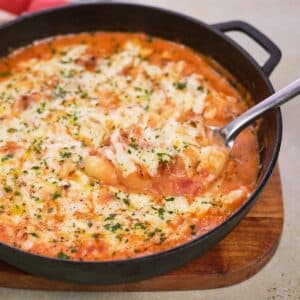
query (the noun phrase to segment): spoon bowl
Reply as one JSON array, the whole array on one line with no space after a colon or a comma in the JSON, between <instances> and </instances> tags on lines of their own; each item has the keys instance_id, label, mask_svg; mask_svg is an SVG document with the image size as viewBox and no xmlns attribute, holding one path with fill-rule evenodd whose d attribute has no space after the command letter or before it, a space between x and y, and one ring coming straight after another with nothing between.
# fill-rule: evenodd
<instances>
[{"instance_id":1,"label":"spoon bowl","mask_svg":"<svg viewBox=\"0 0 300 300\"><path fill-rule=\"evenodd\" d=\"M251 123L258 119L262 115L267 112L287 102L292 99L296 96L300 94L300 78L283 88L278 91L259 103L248 110L226 125L224 127L220 128L212 126L209 127L213 134L218 140L221 143L225 145L230 149L233 147L234 140L239 133L246 127Z\"/></svg>"}]
</instances>

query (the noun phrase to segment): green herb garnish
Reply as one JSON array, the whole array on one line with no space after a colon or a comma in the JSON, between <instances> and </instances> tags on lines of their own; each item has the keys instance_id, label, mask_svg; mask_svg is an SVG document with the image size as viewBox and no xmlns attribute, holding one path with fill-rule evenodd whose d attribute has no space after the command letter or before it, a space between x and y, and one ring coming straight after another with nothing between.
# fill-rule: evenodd
<instances>
[{"instance_id":1,"label":"green herb garnish","mask_svg":"<svg viewBox=\"0 0 300 300\"><path fill-rule=\"evenodd\" d=\"M65 159L66 158L70 158L72 154L71 152L62 151L60 152L59 153L61 157L61 158Z\"/></svg>"},{"instance_id":2,"label":"green herb garnish","mask_svg":"<svg viewBox=\"0 0 300 300\"><path fill-rule=\"evenodd\" d=\"M172 158L172 156L166 153L157 153L158 158L159 162L166 163L170 162Z\"/></svg>"},{"instance_id":3,"label":"green herb garnish","mask_svg":"<svg viewBox=\"0 0 300 300\"><path fill-rule=\"evenodd\" d=\"M5 71L0 73L0 77L7 77L11 75L11 72L9 71Z\"/></svg>"},{"instance_id":4,"label":"green herb garnish","mask_svg":"<svg viewBox=\"0 0 300 300\"><path fill-rule=\"evenodd\" d=\"M175 200L175 198L173 197L166 197L165 200L166 201L170 202Z\"/></svg>"},{"instance_id":5,"label":"green herb garnish","mask_svg":"<svg viewBox=\"0 0 300 300\"><path fill-rule=\"evenodd\" d=\"M4 156L1 160L3 162L8 160L14 157L14 155L12 154L8 154Z\"/></svg>"},{"instance_id":6,"label":"green herb garnish","mask_svg":"<svg viewBox=\"0 0 300 300\"><path fill-rule=\"evenodd\" d=\"M68 260L70 257L63 252L59 252L57 255L57 256L59 259L63 259Z\"/></svg>"},{"instance_id":7,"label":"green herb garnish","mask_svg":"<svg viewBox=\"0 0 300 300\"><path fill-rule=\"evenodd\" d=\"M158 210L158 214L159 218L163 220L164 218L165 209L163 208L159 208Z\"/></svg>"},{"instance_id":8,"label":"green herb garnish","mask_svg":"<svg viewBox=\"0 0 300 300\"><path fill-rule=\"evenodd\" d=\"M13 133L17 132L17 129L13 128L8 128L7 131L9 133Z\"/></svg>"},{"instance_id":9,"label":"green herb garnish","mask_svg":"<svg viewBox=\"0 0 300 300\"><path fill-rule=\"evenodd\" d=\"M59 192L55 192L52 196L52 199L55 200L59 198L60 196L61 198L61 194Z\"/></svg>"},{"instance_id":10,"label":"green herb garnish","mask_svg":"<svg viewBox=\"0 0 300 300\"><path fill-rule=\"evenodd\" d=\"M185 82L177 82L173 84L176 89L181 90L185 89L187 85L187 83Z\"/></svg>"},{"instance_id":11,"label":"green herb garnish","mask_svg":"<svg viewBox=\"0 0 300 300\"><path fill-rule=\"evenodd\" d=\"M11 188L13 187L7 186L4 187L5 192L8 192L6 193L12 192L13 189Z\"/></svg>"}]
</instances>

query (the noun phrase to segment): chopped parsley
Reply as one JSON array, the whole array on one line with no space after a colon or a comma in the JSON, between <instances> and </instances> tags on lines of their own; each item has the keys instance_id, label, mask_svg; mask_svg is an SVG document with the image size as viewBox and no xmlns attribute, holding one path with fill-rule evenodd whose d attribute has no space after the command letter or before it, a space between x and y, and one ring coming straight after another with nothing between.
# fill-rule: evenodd
<instances>
[{"instance_id":1,"label":"chopped parsley","mask_svg":"<svg viewBox=\"0 0 300 300\"><path fill-rule=\"evenodd\" d=\"M163 208L159 208L158 210L158 214L159 218L163 220L164 219L165 209Z\"/></svg>"},{"instance_id":2,"label":"chopped parsley","mask_svg":"<svg viewBox=\"0 0 300 300\"><path fill-rule=\"evenodd\" d=\"M159 244L162 244L166 239L167 238L165 233L162 232L160 235L160 239Z\"/></svg>"},{"instance_id":3,"label":"chopped parsley","mask_svg":"<svg viewBox=\"0 0 300 300\"><path fill-rule=\"evenodd\" d=\"M153 37L149 35L148 35L146 40L147 40L148 43L152 43L153 39Z\"/></svg>"},{"instance_id":4,"label":"chopped parsley","mask_svg":"<svg viewBox=\"0 0 300 300\"><path fill-rule=\"evenodd\" d=\"M79 94L80 98L84 99L88 97L88 95L87 91L83 90L79 84L77 87L76 95L77 94Z\"/></svg>"},{"instance_id":5,"label":"chopped parsley","mask_svg":"<svg viewBox=\"0 0 300 300\"><path fill-rule=\"evenodd\" d=\"M70 250L71 253L75 253L79 250L75 247L71 247Z\"/></svg>"},{"instance_id":6,"label":"chopped parsley","mask_svg":"<svg viewBox=\"0 0 300 300\"><path fill-rule=\"evenodd\" d=\"M32 196L32 199L34 199L34 201L38 201L36 202L40 201L40 198L35 196Z\"/></svg>"},{"instance_id":7,"label":"chopped parsley","mask_svg":"<svg viewBox=\"0 0 300 300\"><path fill-rule=\"evenodd\" d=\"M165 210L165 209L161 207L159 208L157 208L153 206L151 206L152 209L156 211L157 211L159 218L163 220L164 219L164 215L166 211Z\"/></svg>"},{"instance_id":8,"label":"chopped parsley","mask_svg":"<svg viewBox=\"0 0 300 300\"><path fill-rule=\"evenodd\" d=\"M116 200L120 200L121 199L118 192L114 193L113 199L114 198Z\"/></svg>"},{"instance_id":9,"label":"chopped parsley","mask_svg":"<svg viewBox=\"0 0 300 300\"><path fill-rule=\"evenodd\" d=\"M175 200L175 198L173 197L165 197L165 201L170 202Z\"/></svg>"},{"instance_id":10,"label":"chopped parsley","mask_svg":"<svg viewBox=\"0 0 300 300\"><path fill-rule=\"evenodd\" d=\"M129 146L134 149L137 150L138 148L138 144L136 143L136 139L132 137L131 136Z\"/></svg>"},{"instance_id":11,"label":"chopped parsley","mask_svg":"<svg viewBox=\"0 0 300 300\"><path fill-rule=\"evenodd\" d=\"M182 90L186 88L187 84L186 82L175 82L177 83L173 83L174 87L179 90Z\"/></svg>"},{"instance_id":12,"label":"chopped parsley","mask_svg":"<svg viewBox=\"0 0 300 300\"><path fill-rule=\"evenodd\" d=\"M52 196L52 200L55 200L61 197L61 193L57 192L55 192Z\"/></svg>"},{"instance_id":13,"label":"chopped parsley","mask_svg":"<svg viewBox=\"0 0 300 300\"><path fill-rule=\"evenodd\" d=\"M63 159L68 158L70 158L72 154L71 152L64 151L60 151L59 153L61 158Z\"/></svg>"},{"instance_id":14,"label":"chopped parsley","mask_svg":"<svg viewBox=\"0 0 300 300\"><path fill-rule=\"evenodd\" d=\"M144 224L146 223L138 222L136 224L135 222L134 228L136 229L140 229L144 230L148 227Z\"/></svg>"},{"instance_id":15,"label":"chopped parsley","mask_svg":"<svg viewBox=\"0 0 300 300\"><path fill-rule=\"evenodd\" d=\"M210 202L206 201L201 201L201 204L210 204Z\"/></svg>"},{"instance_id":16,"label":"chopped parsley","mask_svg":"<svg viewBox=\"0 0 300 300\"><path fill-rule=\"evenodd\" d=\"M116 224L112 226L111 227L111 231L114 232L117 230L122 228L122 225L119 223Z\"/></svg>"},{"instance_id":17,"label":"chopped parsley","mask_svg":"<svg viewBox=\"0 0 300 300\"><path fill-rule=\"evenodd\" d=\"M45 110L46 104L46 102L42 102L38 108L37 111L38 114L42 114Z\"/></svg>"},{"instance_id":18,"label":"chopped parsley","mask_svg":"<svg viewBox=\"0 0 300 300\"><path fill-rule=\"evenodd\" d=\"M13 191L12 187L8 186L5 186L4 188L5 192L7 192L8 193Z\"/></svg>"},{"instance_id":19,"label":"chopped parsley","mask_svg":"<svg viewBox=\"0 0 300 300\"><path fill-rule=\"evenodd\" d=\"M17 129L13 128L8 128L7 131L9 133L13 133L17 132Z\"/></svg>"},{"instance_id":20,"label":"chopped parsley","mask_svg":"<svg viewBox=\"0 0 300 300\"><path fill-rule=\"evenodd\" d=\"M122 228L122 225L119 223L114 224L106 223L108 224L104 224L104 228L109 231L113 232L117 231L117 230Z\"/></svg>"},{"instance_id":21,"label":"chopped parsley","mask_svg":"<svg viewBox=\"0 0 300 300\"><path fill-rule=\"evenodd\" d=\"M111 226L111 224L107 223L108 224L104 224L104 228L107 230L110 230Z\"/></svg>"},{"instance_id":22,"label":"chopped parsley","mask_svg":"<svg viewBox=\"0 0 300 300\"><path fill-rule=\"evenodd\" d=\"M8 154L4 156L1 160L3 162L4 162L14 157L14 155L12 154Z\"/></svg>"},{"instance_id":23,"label":"chopped parsley","mask_svg":"<svg viewBox=\"0 0 300 300\"><path fill-rule=\"evenodd\" d=\"M135 90L141 92L144 90L140 87L134 87Z\"/></svg>"},{"instance_id":24,"label":"chopped parsley","mask_svg":"<svg viewBox=\"0 0 300 300\"><path fill-rule=\"evenodd\" d=\"M109 221L115 219L116 214L110 214L109 216L104 219L104 221Z\"/></svg>"},{"instance_id":25,"label":"chopped parsley","mask_svg":"<svg viewBox=\"0 0 300 300\"><path fill-rule=\"evenodd\" d=\"M152 238L153 237L157 234L155 233L161 232L161 229L157 228L153 229L155 230L149 232L148 235L148 237Z\"/></svg>"},{"instance_id":26,"label":"chopped parsley","mask_svg":"<svg viewBox=\"0 0 300 300\"><path fill-rule=\"evenodd\" d=\"M63 98L65 97L67 93L65 89L64 90L61 86L57 86L53 93L54 98Z\"/></svg>"},{"instance_id":27,"label":"chopped parsley","mask_svg":"<svg viewBox=\"0 0 300 300\"><path fill-rule=\"evenodd\" d=\"M166 153L158 152L160 153L157 153L158 158L159 162L163 163L167 163L171 161L172 157L172 156Z\"/></svg>"},{"instance_id":28,"label":"chopped parsley","mask_svg":"<svg viewBox=\"0 0 300 300\"><path fill-rule=\"evenodd\" d=\"M67 260L71 258L63 252L62 251L58 253L57 256L59 259L63 259Z\"/></svg>"},{"instance_id":29,"label":"chopped parsley","mask_svg":"<svg viewBox=\"0 0 300 300\"><path fill-rule=\"evenodd\" d=\"M33 232L31 232L30 235L36 238L38 238L39 237L37 233Z\"/></svg>"},{"instance_id":30,"label":"chopped parsley","mask_svg":"<svg viewBox=\"0 0 300 300\"><path fill-rule=\"evenodd\" d=\"M37 153L39 154L41 153L43 140L42 138L39 138L35 139L31 145L30 149L31 149Z\"/></svg>"},{"instance_id":31,"label":"chopped parsley","mask_svg":"<svg viewBox=\"0 0 300 300\"><path fill-rule=\"evenodd\" d=\"M60 73L63 77L68 78L73 78L75 73L75 70L73 69L66 71L65 70L61 70Z\"/></svg>"},{"instance_id":32,"label":"chopped parsley","mask_svg":"<svg viewBox=\"0 0 300 300\"><path fill-rule=\"evenodd\" d=\"M52 55L55 55L57 51L57 49L50 45L49 44L50 50Z\"/></svg>"},{"instance_id":33,"label":"chopped parsley","mask_svg":"<svg viewBox=\"0 0 300 300\"><path fill-rule=\"evenodd\" d=\"M63 64L67 64L72 62L72 58L70 56L69 58L65 58L60 60L60 63Z\"/></svg>"},{"instance_id":34,"label":"chopped parsley","mask_svg":"<svg viewBox=\"0 0 300 300\"><path fill-rule=\"evenodd\" d=\"M118 234L117 236L116 234L116 238L121 242L123 238L123 235L122 234Z\"/></svg>"},{"instance_id":35,"label":"chopped parsley","mask_svg":"<svg viewBox=\"0 0 300 300\"><path fill-rule=\"evenodd\" d=\"M125 197L122 199L125 205L126 204L128 207L130 204L130 202L128 197L129 196Z\"/></svg>"},{"instance_id":36,"label":"chopped parsley","mask_svg":"<svg viewBox=\"0 0 300 300\"><path fill-rule=\"evenodd\" d=\"M11 72L9 71L5 71L0 73L0 77L7 77L11 75Z\"/></svg>"},{"instance_id":37,"label":"chopped parsley","mask_svg":"<svg viewBox=\"0 0 300 300\"><path fill-rule=\"evenodd\" d=\"M31 168L31 169L35 170L39 170L40 168L41 167L36 165Z\"/></svg>"},{"instance_id":38,"label":"chopped parsley","mask_svg":"<svg viewBox=\"0 0 300 300\"><path fill-rule=\"evenodd\" d=\"M129 206L130 204L129 195L127 195L123 197L121 197L121 195L117 192L115 193L114 194L114 199L117 200L122 200L124 203L125 204Z\"/></svg>"},{"instance_id":39,"label":"chopped parsley","mask_svg":"<svg viewBox=\"0 0 300 300\"><path fill-rule=\"evenodd\" d=\"M61 50L59 54L62 56L68 55L67 54L68 52L64 50Z\"/></svg>"}]
</instances>

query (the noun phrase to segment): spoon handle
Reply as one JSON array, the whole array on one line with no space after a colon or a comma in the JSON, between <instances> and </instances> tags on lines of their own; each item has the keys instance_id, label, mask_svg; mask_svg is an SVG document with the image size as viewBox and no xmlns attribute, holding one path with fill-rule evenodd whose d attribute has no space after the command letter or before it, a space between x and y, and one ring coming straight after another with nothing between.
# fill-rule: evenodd
<instances>
[{"instance_id":1,"label":"spoon handle","mask_svg":"<svg viewBox=\"0 0 300 300\"><path fill-rule=\"evenodd\" d=\"M239 133L252 122L258 118L264 113L283 104L288 101L292 98L300 94L300 78L287 86L281 89L272 95L256 105L241 115L225 126L220 130L222 135L225 139L227 145L230 144Z\"/></svg>"}]
</instances>

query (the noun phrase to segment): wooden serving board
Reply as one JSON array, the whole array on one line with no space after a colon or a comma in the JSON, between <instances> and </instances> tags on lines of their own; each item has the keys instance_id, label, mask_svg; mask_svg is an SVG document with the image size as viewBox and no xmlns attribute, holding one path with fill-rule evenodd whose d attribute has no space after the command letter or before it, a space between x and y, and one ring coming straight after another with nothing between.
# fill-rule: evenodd
<instances>
[{"instance_id":1,"label":"wooden serving board","mask_svg":"<svg viewBox=\"0 0 300 300\"><path fill-rule=\"evenodd\" d=\"M177 270L155 278L139 282L127 284L108 286L71 284L55 281L25 273L0 261L0 286L14 288L52 290L103 291L143 291L204 289L222 287L234 284L242 281L250 277L260 270L268 261L274 253L278 244L282 230L283 220L283 204L280 179L278 168L277 166L267 186L255 205L243 220L229 235L203 256L193 261L187 265Z\"/></svg>"}]
</instances>

